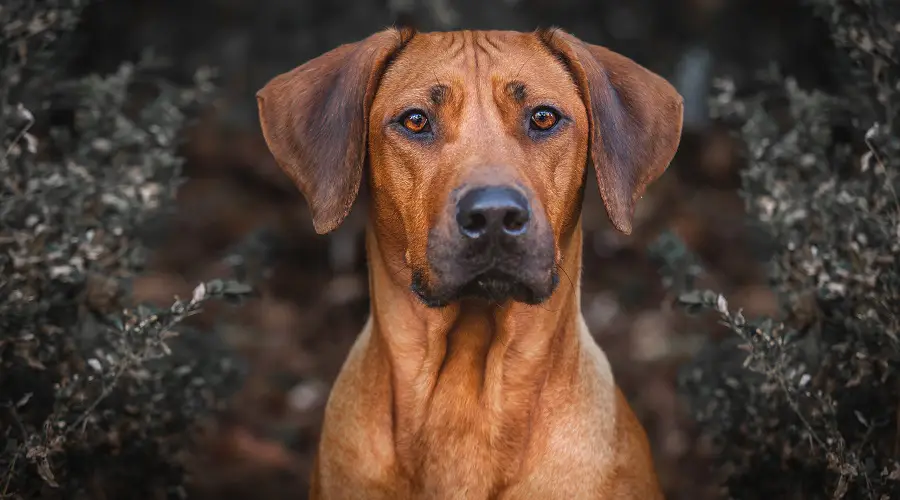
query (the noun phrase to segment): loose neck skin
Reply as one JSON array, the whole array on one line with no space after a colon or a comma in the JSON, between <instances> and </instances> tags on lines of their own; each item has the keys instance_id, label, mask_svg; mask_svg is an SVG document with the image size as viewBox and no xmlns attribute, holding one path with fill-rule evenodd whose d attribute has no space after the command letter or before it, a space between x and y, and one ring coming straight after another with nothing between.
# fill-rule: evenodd
<instances>
[{"instance_id":1,"label":"loose neck skin","mask_svg":"<svg viewBox=\"0 0 900 500\"><path fill-rule=\"evenodd\" d=\"M396 246L379 240L370 223L367 234L372 310L371 350L390 371L393 412L393 432L398 462L407 472L423 466L431 439L460 439L460 445L484 450L500 468L498 480L509 479L519 465L529 441L533 417L542 401L578 376L580 343L580 279L582 246L581 225L579 221L568 236L562 239L559 263L560 284L549 300L535 307L515 302L495 306L483 302L465 301L437 309L426 308L409 290L410 272Z\"/></svg>"}]
</instances>

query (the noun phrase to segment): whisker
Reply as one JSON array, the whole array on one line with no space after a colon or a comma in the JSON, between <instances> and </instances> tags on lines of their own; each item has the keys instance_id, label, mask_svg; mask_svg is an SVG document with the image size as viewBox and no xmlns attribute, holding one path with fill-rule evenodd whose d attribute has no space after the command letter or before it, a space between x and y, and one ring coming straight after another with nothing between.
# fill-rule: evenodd
<instances>
[{"instance_id":1,"label":"whisker","mask_svg":"<svg viewBox=\"0 0 900 500\"><path fill-rule=\"evenodd\" d=\"M524 66L534 58L540 51L531 51L531 53L522 64L517 72L514 77L513 80L517 80L521 72L524 68ZM550 36L552 40L552 37L555 33L555 31L554 31Z\"/></svg>"},{"instance_id":2,"label":"whisker","mask_svg":"<svg viewBox=\"0 0 900 500\"><path fill-rule=\"evenodd\" d=\"M441 82L436 73L434 70L434 67L431 67L430 69L434 78L436 86L443 86L442 82Z\"/></svg>"},{"instance_id":3,"label":"whisker","mask_svg":"<svg viewBox=\"0 0 900 500\"><path fill-rule=\"evenodd\" d=\"M561 261L558 261L555 263L557 271L561 272L568 280L573 290L577 287L576 286L573 279L569 276L567 272L563 266Z\"/></svg>"}]
</instances>

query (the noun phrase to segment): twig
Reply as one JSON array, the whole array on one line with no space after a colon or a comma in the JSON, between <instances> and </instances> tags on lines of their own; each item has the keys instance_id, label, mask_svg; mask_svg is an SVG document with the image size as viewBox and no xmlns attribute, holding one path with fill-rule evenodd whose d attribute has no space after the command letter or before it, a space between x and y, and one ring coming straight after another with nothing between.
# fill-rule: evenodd
<instances>
[{"instance_id":1,"label":"twig","mask_svg":"<svg viewBox=\"0 0 900 500\"><path fill-rule=\"evenodd\" d=\"M13 420L22 436L23 442L14 452L4 483L3 489L0 493L0 497L5 498L7 495L8 489L13 477L19 456L23 454L22 449L28 440L28 436L27 431L17 413L14 403L11 402L3 405L8 409Z\"/></svg>"},{"instance_id":2,"label":"twig","mask_svg":"<svg viewBox=\"0 0 900 500\"><path fill-rule=\"evenodd\" d=\"M28 121L22 128L17 135L10 144L6 150L3 156L3 160L5 161L11 153L20 140L26 135L31 128L35 122L34 117L27 117Z\"/></svg>"}]
</instances>

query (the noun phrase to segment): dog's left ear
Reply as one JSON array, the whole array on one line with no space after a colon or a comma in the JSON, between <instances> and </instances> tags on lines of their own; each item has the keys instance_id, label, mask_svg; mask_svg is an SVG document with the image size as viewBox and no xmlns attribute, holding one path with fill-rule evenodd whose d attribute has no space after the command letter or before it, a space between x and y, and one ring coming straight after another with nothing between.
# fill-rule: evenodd
<instances>
[{"instance_id":1,"label":"dog's left ear","mask_svg":"<svg viewBox=\"0 0 900 500\"><path fill-rule=\"evenodd\" d=\"M674 87L665 80L628 58L600 46L588 44L559 29L538 31L537 35L549 49L567 65L581 91L588 113L590 129L590 156L594 166L602 198L611 221L618 230L626 234L631 234L635 206L649 184L658 178L666 169L673 158L680 142L683 116L683 100Z\"/></svg>"},{"instance_id":2,"label":"dog's left ear","mask_svg":"<svg viewBox=\"0 0 900 500\"><path fill-rule=\"evenodd\" d=\"M339 225L349 212L358 194L367 147L366 140L369 109L381 78L390 60L415 34L409 29L387 29L360 41L340 46L286 73L276 76L257 93L260 124L264 138L277 163L291 178L305 197L310 209L315 229L319 234L328 233Z\"/></svg>"}]
</instances>

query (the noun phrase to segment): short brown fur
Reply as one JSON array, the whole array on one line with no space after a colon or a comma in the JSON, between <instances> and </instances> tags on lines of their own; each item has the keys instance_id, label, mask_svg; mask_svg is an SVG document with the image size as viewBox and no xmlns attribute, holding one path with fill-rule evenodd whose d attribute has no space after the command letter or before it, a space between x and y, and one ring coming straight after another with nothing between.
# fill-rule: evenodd
<instances>
[{"instance_id":1,"label":"short brown fur","mask_svg":"<svg viewBox=\"0 0 900 500\"><path fill-rule=\"evenodd\" d=\"M337 227L349 210L365 174L373 199L366 233L372 312L330 394L310 494L315 499L662 499L645 434L616 385L606 357L590 335L580 311L581 201L588 165L593 165L608 215L617 229L630 233L634 207L647 185L663 173L678 147L682 117L682 99L666 81L624 57L560 31L414 33L386 30L359 42L340 47L272 80L258 95L262 131L276 159L300 188L310 205L315 227L321 234ZM538 305L461 298L441 307L427 307L409 288L416 272L431 286L442 281L428 243L450 237L454 188L481 183L515 185L530 197L535 233L548 243L559 286ZM553 104L565 117L553 134L536 138L526 133L527 111L538 104ZM397 127L396 118L411 107L428 111L433 132L429 139L411 139Z\"/></svg>"}]
</instances>

